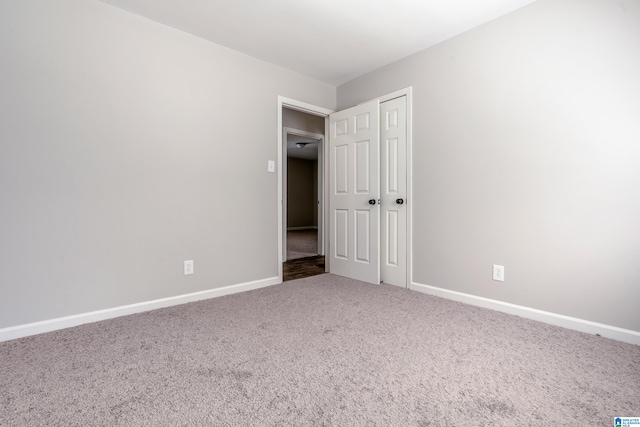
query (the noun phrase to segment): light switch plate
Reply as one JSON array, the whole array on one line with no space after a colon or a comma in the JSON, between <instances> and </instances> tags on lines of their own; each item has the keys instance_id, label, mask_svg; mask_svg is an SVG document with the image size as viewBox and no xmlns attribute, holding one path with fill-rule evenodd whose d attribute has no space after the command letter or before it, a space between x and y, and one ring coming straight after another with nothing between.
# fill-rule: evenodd
<instances>
[{"instance_id":1,"label":"light switch plate","mask_svg":"<svg viewBox=\"0 0 640 427\"><path fill-rule=\"evenodd\" d=\"M275 161L271 160L268 160L268 167L267 171L272 173L275 172Z\"/></svg>"}]
</instances>

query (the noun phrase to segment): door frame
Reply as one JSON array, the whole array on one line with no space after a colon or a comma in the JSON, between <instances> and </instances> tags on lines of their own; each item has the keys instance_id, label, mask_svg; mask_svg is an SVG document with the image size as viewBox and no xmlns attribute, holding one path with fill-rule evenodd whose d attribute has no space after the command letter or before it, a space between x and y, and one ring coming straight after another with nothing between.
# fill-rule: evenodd
<instances>
[{"instance_id":1,"label":"door frame","mask_svg":"<svg viewBox=\"0 0 640 427\"><path fill-rule=\"evenodd\" d=\"M412 87L410 86L367 101L377 100L381 103L406 95L407 109L407 163L406 167L407 179L407 265L406 288L410 288L413 281L412 271L413 259L413 187L412 183L413 121L413 106ZM277 101L277 157L282 164L283 138L282 111L284 107L325 118L325 143L330 137L328 116L335 111L278 95ZM283 277L283 178L282 167L278 167L277 171L278 223L278 277L281 284ZM325 149L323 154L324 168L324 189L329 189L330 166L328 160L329 149ZM329 225L325 222L324 229L325 254L331 250L331 245ZM329 216L326 190L323 196L324 212L323 218L325 219ZM325 271L329 273L330 265L330 257L325 256Z\"/></svg>"},{"instance_id":2,"label":"door frame","mask_svg":"<svg viewBox=\"0 0 640 427\"><path fill-rule=\"evenodd\" d=\"M283 186L283 135L284 137L282 118L283 112L283 108L288 108L294 110L325 118L325 141L327 140L328 130L328 115L334 111L279 95L277 99L277 158L280 165L277 169L277 189L278 211L278 277L280 284L283 279L283 250L287 250L284 244L286 238L285 227L286 218L283 218L284 203ZM328 150L323 150L323 189L328 188L328 170L327 154ZM330 242L328 239L328 227L325 222L323 229L325 254L329 249ZM326 201L326 191L323 191L322 198L322 204L324 208L323 219L327 218L328 203ZM329 271L329 264L325 259L325 271Z\"/></svg>"},{"instance_id":3,"label":"door frame","mask_svg":"<svg viewBox=\"0 0 640 427\"><path fill-rule=\"evenodd\" d=\"M283 248L282 253L283 261L287 260L286 254L287 246L287 225L288 207L289 201L285 189L287 187L288 167L288 154L285 148L287 145L289 135L293 135L318 140L317 179L317 225L318 241L317 250L319 255L325 255L324 222L324 154L325 135L315 133L288 127L283 127L283 146L281 163L282 165L283 201L282 205L283 209Z\"/></svg>"}]
</instances>

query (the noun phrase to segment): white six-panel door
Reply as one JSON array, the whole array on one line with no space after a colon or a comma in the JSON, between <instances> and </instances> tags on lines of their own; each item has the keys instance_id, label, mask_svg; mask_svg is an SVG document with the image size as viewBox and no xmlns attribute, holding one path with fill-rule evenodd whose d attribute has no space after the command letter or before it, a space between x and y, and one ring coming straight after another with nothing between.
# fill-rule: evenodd
<instances>
[{"instance_id":1,"label":"white six-panel door","mask_svg":"<svg viewBox=\"0 0 640 427\"><path fill-rule=\"evenodd\" d=\"M407 145L407 124L406 97L400 97L380 104L380 116L381 198L381 257L380 262L381 280L385 283L406 287L407 261Z\"/></svg>"},{"instance_id":2,"label":"white six-panel door","mask_svg":"<svg viewBox=\"0 0 640 427\"><path fill-rule=\"evenodd\" d=\"M332 273L376 284L380 283L379 243L380 223L380 210L378 202L380 196L379 127L379 101L374 101L369 103L338 112L330 115L330 187L329 191L330 215L330 269Z\"/></svg>"}]
</instances>

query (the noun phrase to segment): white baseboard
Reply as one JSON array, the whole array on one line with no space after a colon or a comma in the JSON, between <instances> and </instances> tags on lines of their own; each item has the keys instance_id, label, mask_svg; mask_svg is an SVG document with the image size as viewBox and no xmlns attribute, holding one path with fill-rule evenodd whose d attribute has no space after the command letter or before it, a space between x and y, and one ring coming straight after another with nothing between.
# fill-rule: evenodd
<instances>
[{"instance_id":1,"label":"white baseboard","mask_svg":"<svg viewBox=\"0 0 640 427\"><path fill-rule=\"evenodd\" d=\"M113 318L191 302L208 299L261 288L281 283L278 277L265 279L187 294L144 302L85 313L47 320L0 329L0 342L57 330Z\"/></svg>"},{"instance_id":2,"label":"white baseboard","mask_svg":"<svg viewBox=\"0 0 640 427\"><path fill-rule=\"evenodd\" d=\"M571 317L513 304L445 289L413 282L410 285L410 289L416 291L472 305L490 309L570 329L595 335L595 334L616 340L636 345L640 345L640 331L635 331Z\"/></svg>"},{"instance_id":3,"label":"white baseboard","mask_svg":"<svg viewBox=\"0 0 640 427\"><path fill-rule=\"evenodd\" d=\"M316 226L302 226L298 227L287 227L287 231L291 231L308 230L316 230L319 228Z\"/></svg>"}]
</instances>

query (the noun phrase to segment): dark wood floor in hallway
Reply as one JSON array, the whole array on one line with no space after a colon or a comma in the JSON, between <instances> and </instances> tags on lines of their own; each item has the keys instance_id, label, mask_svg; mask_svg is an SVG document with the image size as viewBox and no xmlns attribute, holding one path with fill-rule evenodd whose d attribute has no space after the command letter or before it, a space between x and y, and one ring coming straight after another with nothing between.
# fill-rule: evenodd
<instances>
[{"instance_id":1,"label":"dark wood floor in hallway","mask_svg":"<svg viewBox=\"0 0 640 427\"><path fill-rule=\"evenodd\" d=\"M307 277L313 276L325 273L325 257L320 255L319 256L315 256L290 260L283 263L283 281L287 281Z\"/></svg>"}]
</instances>

